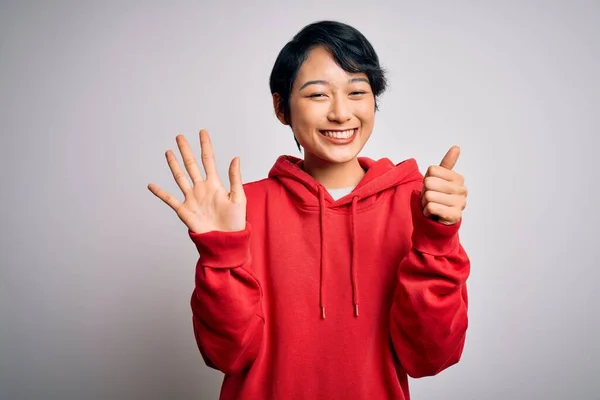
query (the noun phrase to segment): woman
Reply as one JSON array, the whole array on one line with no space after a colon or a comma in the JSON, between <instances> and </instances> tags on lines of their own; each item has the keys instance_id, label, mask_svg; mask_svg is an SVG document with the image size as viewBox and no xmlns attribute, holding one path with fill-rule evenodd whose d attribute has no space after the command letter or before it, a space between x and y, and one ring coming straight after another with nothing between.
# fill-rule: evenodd
<instances>
[{"instance_id":1,"label":"woman","mask_svg":"<svg viewBox=\"0 0 600 400\"><path fill-rule=\"evenodd\" d=\"M171 150L166 153L168 164L186 199L181 203L152 183L148 188L172 208L186 225L200 255L196 268L196 284L191 300L195 337L206 364L225 373L220 399L409 399L407 377L432 376L460 361L468 323L466 282L470 269L469 259L459 241L458 232L467 194L462 176L452 170L460 150L453 146L438 166L431 166L423 177L413 158L396 165L386 158L378 161L358 156L373 130L377 98L385 89L385 78L374 50L363 34L348 25L326 21L305 26L281 51L275 63L270 82L276 116L282 123L290 126L299 147L304 148L304 159L281 155L265 180L242 184L239 159L235 158L229 168L230 189L229 193L217 175L208 132L200 131L202 162L207 177L203 178L184 136L177 136L177 143L193 185L189 184Z\"/></svg>"}]
</instances>

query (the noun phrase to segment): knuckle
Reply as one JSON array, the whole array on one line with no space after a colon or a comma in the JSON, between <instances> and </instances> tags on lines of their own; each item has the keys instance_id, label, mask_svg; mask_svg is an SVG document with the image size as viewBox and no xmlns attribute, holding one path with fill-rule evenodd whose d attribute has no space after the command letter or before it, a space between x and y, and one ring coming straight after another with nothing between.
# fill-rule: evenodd
<instances>
[{"instance_id":1,"label":"knuckle","mask_svg":"<svg viewBox=\"0 0 600 400\"><path fill-rule=\"evenodd\" d=\"M458 185L454 185L453 191L455 195L460 196L464 196L465 192L465 188L463 186L456 184Z\"/></svg>"},{"instance_id":2,"label":"knuckle","mask_svg":"<svg viewBox=\"0 0 600 400\"><path fill-rule=\"evenodd\" d=\"M435 208L433 204L433 203L429 202L431 203L426 204L425 209L426 210L431 213L432 211L433 213L434 208Z\"/></svg>"}]
</instances>

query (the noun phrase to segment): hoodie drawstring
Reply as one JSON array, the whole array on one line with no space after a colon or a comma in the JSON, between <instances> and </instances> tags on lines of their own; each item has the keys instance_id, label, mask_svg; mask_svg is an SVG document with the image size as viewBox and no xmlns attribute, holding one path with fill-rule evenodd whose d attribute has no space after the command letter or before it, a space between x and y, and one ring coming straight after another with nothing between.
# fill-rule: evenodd
<instances>
[{"instance_id":1,"label":"hoodie drawstring","mask_svg":"<svg viewBox=\"0 0 600 400\"><path fill-rule=\"evenodd\" d=\"M352 298L355 317L359 317L359 300L358 281L356 257L356 215L356 210L359 197L355 195L352 200L351 211L351 268ZM318 189L320 212L320 264L320 300L321 318L325 320L325 291L324 287L325 269L325 224L324 220L325 210L325 201L324 188L320 185Z\"/></svg>"},{"instance_id":2,"label":"hoodie drawstring","mask_svg":"<svg viewBox=\"0 0 600 400\"><path fill-rule=\"evenodd\" d=\"M358 200L358 196L354 196L352 200L351 213L352 234L351 249L351 268L352 288L352 292L354 308L355 316L358 317L359 313L359 302L358 283L358 279L356 267L356 262L355 258L356 252L356 221L355 223L356 215L356 208Z\"/></svg>"},{"instance_id":3,"label":"hoodie drawstring","mask_svg":"<svg viewBox=\"0 0 600 400\"><path fill-rule=\"evenodd\" d=\"M324 280L324 255L325 251L324 244L325 240L324 223L324 213L325 205L324 188L319 185L319 195L320 217L320 243L321 247L320 252L320 298L321 318L325 319L325 305Z\"/></svg>"}]
</instances>

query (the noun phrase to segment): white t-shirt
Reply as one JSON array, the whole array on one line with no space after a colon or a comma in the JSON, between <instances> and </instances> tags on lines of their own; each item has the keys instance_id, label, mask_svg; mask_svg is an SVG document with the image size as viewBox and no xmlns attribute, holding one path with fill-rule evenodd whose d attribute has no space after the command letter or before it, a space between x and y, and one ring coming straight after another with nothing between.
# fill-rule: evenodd
<instances>
[{"instance_id":1,"label":"white t-shirt","mask_svg":"<svg viewBox=\"0 0 600 400\"><path fill-rule=\"evenodd\" d=\"M334 200L337 200L346 195L350 193L355 188L353 187L348 187L350 188L329 189L327 189L330 194Z\"/></svg>"}]
</instances>

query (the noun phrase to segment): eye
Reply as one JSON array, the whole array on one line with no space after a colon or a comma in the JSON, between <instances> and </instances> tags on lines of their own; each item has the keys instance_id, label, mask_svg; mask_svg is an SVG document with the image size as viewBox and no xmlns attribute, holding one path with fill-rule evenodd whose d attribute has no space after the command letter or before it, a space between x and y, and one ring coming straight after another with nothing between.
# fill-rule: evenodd
<instances>
[{"instance_id":1,"label":"eye","mask_svg":"<svg viewBox=\"0 0 600 400\"><path fill-rule=\"evenodd\" d=\"M364 91L354 91L349 94L354 95L362 95L367 93Z\"/></svg>"},{"instance_id":2,"label":"eye","mask_svg":"<svg viewBox=\"0 0 600 400\"><path fill-rule=\"evenodd\" d=\"M308 96L310 98L320 98L326 96L322 93L315 93Z\"/></svg>"}]
</instances>

